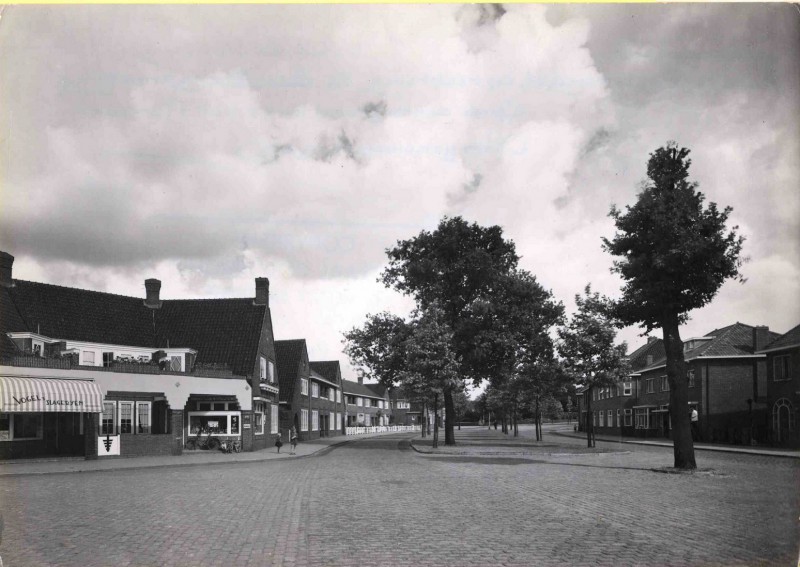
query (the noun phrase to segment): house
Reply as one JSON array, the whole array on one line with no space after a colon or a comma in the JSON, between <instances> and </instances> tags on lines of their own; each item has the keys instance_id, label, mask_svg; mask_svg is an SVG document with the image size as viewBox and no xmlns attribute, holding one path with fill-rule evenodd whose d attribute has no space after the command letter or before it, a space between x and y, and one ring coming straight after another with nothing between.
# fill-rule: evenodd
<instances>
[{"instance_id":1,"label":"house","mask_svg":"<svg viewBox=\"0 0 800 567\"><path fill-rule=\"evenodd\" d=\"M585 396L592 395L591 407L595 434L635 435L634 413L639 395L639 379L641 370L664 358L665 354L663 341L654 337L648 337L647 343L630 353L627 358L631 371L626 380L621 381L613 386L607 387L595 387L590 392L585 388L581 390L582 396L578 395L581 412L580 430L585 430L586 411L587 403Z\"/></svg>"},{"instance_id":2,"label":"house","mask_svg":"<svg viewBox=\"0 0 800 567\"><path fill-rule=\"evenodd\" d=\"M280 384L280 429L286 436L293 425L302 441L341 434L343 428L339 423L344 421L342 417L344 407L340 372L330 362L310 363L305 339L275 341L275 348Z\"/></svg>"},{"instance_id":3,"label":"house","mask_svg":"<svg viewBox=\"0 0 800 567\"><path fill-rule=\"evenodd\" d=\"M411 426L420 425L422 422L422 405L411 400L406 394L402 387L391 388L389 392L390 402L391 418L390 425Z\"/></svg>"},{"instance_id":4,"label":"house","mask_svg":"<svg viewBox=\"0 0 800 567\"><path fill-rule=\"evenodd\" d=\"M278 430L278 393L269 298L269 280L256 277L254 298L170 300L160 298L160 280L145 280L146 297L133 297L12 279L13 255L0 251L0 455L0 459L56 455L85 457L178 454L198 440L207 442L211 439L238 441L245 452L267 447L269 432Z\"/></svg>"},{"instance_id":5,"label":"house","mask_svg":"<svg viewBox=\"0 0 800 567\"><path fill-rule=\"evenodd\" d=\"M343 380L343 392L346 403L346 427L353 427L388 426L391 421L390 401L388 388L381 384L365 384L360 376L357 382Z\"/></svg>"},{"instance_id":6,"label":"house","mask_svg":"<svg viewBox=\"0 0 800 567\"><path fill-rule=\"evenodd\" d=\"M800 447L800 436L797 429L798 408L800 408L800 324L786 333L775 339L757 352L766 355L766 402L769 426L769 439L773 444Z\"/></svg>"}]
</instances>

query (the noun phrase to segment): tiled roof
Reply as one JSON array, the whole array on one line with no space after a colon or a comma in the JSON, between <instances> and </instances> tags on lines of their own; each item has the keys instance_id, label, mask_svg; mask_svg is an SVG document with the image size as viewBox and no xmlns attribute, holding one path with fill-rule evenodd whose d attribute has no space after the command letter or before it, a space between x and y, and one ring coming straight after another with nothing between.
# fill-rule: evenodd
<instances>
[{"instance_id":1,"label":"tiled roof","mask_svg":"<svg viewBox=\"0 0 800 567\"><path fill-rule=\"evenodd\" d=\"M301 362L306 351L306 346L305 339L296 339L294 340L280 340L274 342L276 362L276 368L278 373L280 389L280 401L285 402L291 402L294 395L295 384L301 371Z\"/></svg>"},{"instance_id":2,"label":"tiled roof","mask_svg":"<svg viewBox=\"0 0 800 567\"><path fill-rule=\"evenodd\" d=\"M734 357L754 354L753 333L754 326L738 323L714 330L703 337L712 337L712 340L705 341L694 349L684 352L684 359L689 360L701 357ZM663 366L666 360L665 354L647 368ZM774 340L779 336L777 333L769 332L768 340Z\"/></svg>"},{"instance_id":3,"label":"tiled roof","mask_svg":"<svg viewBox=\"0 0 800 567\"><path fill-rule=\"evenodd\" d=\"M333 361L311 361L309 364L312 371L316 372L326 380L333 383L338 383L339 378L341 375L339 361L335 360Z\"/></svg>"},{"instance_id":4,"label":"tiled roof","mask_svg":"<svg viewBox=\"0 0 800 567\"><path fill-rule=\"evenodd\" d=\"M662 339L648 340L649 341L627 356L632 370L636 371L648 366L648 356L651 361L659 360L665 357L664 343Z\"/></svg>"},{"instance_id":5,"label":"tiled roof","mask_svg":"<svg viewBox=\"0 0 800 567\"><path fill-rule=\"evenodd\" d=\"M28 331L27 326L18 311L12 299L8 288L0 287L0 328L2 328L2 337L0 337L0 356L13 356L17 350L12 340L7 336L6 332L15 330L22 331Z\"/></svg>"},{"instance_id":6,"label":"tiled roof","mask_svg":"<svg viewBox=\"0 0 800 567\"><path fill-rule=\"evenodd\" d=\"M381 384L360 384L357 382L346 380L342 380L343 388L344 393L357 396L379 398L384 398L386 391L386 387Z\"/></svg>"},{"instance_id":7,"label":"tiled roof","mask_svg":"<svg viewBox=\"0 0 800 567\"><path fill-rule=\"evenodd\" d=\"M269 313L264 305L254 305L252 298L197 300L162 300L160 309L152 309L144 305L144 299L14 279L15 286L6 290L7 296L19 313L19 318L4 316L8 309L4 293L3 306L3 319L0 325L3 334L10 331L31 331L51 338L158 349L169 347L191 348L197 351L197 362L225 363L236 374L244 375L253 373L264 318Z\"/></svg>"},{"instance_id":8,"label":"tiled roof","mask_svg":"<svg viewBox=\"0 0 800 567\"><path fill-rule=\"evenodd\" d=\"M800 324L782 335L781 335L766 346L764 350L773 350L800 345Z\"/></svg>"}]
</instances>

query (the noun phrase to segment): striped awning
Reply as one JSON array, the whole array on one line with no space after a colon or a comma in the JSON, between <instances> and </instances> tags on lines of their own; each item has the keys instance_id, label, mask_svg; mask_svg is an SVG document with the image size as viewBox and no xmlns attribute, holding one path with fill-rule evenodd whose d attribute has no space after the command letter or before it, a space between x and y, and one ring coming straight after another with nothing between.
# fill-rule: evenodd
<instances>
[{"instance_id":1,"label":"striped awning","mask_svg":"<svg viewBox=\"0 0 800 567\"><path fill-rule=\"evenodd\" d=\"M104 394L96 383L90 380L64 379L53 379L0 376L0 413L13 412L75 412L102 413Z\"/></svg>"}]
</instances>

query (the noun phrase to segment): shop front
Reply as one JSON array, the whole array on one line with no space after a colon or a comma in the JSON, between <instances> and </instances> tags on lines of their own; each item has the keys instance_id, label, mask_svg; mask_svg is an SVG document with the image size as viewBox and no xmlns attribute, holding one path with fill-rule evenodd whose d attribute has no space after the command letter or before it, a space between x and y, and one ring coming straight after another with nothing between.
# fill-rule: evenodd
<instances>
[{"instance_id":1,"label":"shop front","mask_svg":"<svg viewBox=\"0 0 800 567\"><path fill-rule=\"evenodd\" d=\"M72 379L0 375L0 460L57 456L64 457L91 456L93 440L86 436L92 429L92 425L102 411L104 394L100 387L92 379Z\"/></svg>"}]
</instances>

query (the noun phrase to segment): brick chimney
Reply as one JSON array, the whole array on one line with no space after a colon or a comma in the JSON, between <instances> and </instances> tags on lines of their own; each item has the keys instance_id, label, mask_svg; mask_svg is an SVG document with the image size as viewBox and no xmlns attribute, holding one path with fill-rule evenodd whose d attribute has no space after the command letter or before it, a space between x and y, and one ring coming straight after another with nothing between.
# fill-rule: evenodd
<instances>
[{"instance_id":1,"label":"brick chimney","mask_svg":"<svg viewBox=\"0 0 800 567\"><path fill-rule=\"evenodd\" d=\"M14 256L6 252L0 252L0 286L9 288L14 286L12 276L12 269L14 260Z\"/></svg>"},{"instance_id":2,"label":"brick chimney","mask_svg":"<svg viewBox=\"0 0 800 567\"><path fill-rule=\"evenodd\" d=\"M262 305L269 306L269 279L265 277L255 278L255 296L254 305Z\"/></svg>"},{"instance_id":3,"label":"brick chimney","mask_svg":"<svg viewBox=\"0 0 800 567\"><path fill-rule=\"evenodd\" d=\"M145 306L153 309L157 309L161 307L162 303L159 296L160 296L161 280L151 278L146 280L145 279L146 297L144 301Z\"/></svg>"},{"instance_id":4,"label":"brick chimney","mask_svg":"<svg viewBox=\"0 0 800 567\"><path fill-rule=\"evenodd\" d=\"M647 344L650 344L658 340L658 338L656 337L648 336Z\"/></svg>"},{"instance_id":5,"label":"brick chimney","mask_svg":"<svg viewBox=\"0 0 800 567\"><path fill-rule=\"evenodd\" d=\"M757 326L753 328L753 346L754 352L758 351L766 347L770 339L769 326Z\"/></svg>"},{"instance_id":6,"label":"brick chimney","mask_svg":"<svg viewBox=\"0 0 800 567\"><path fill-rule=\"evenodd\" d=\"M363 385L363 376L360 376L359 374L358 379L358 383Z\"/></svg>"}]
</instances>

